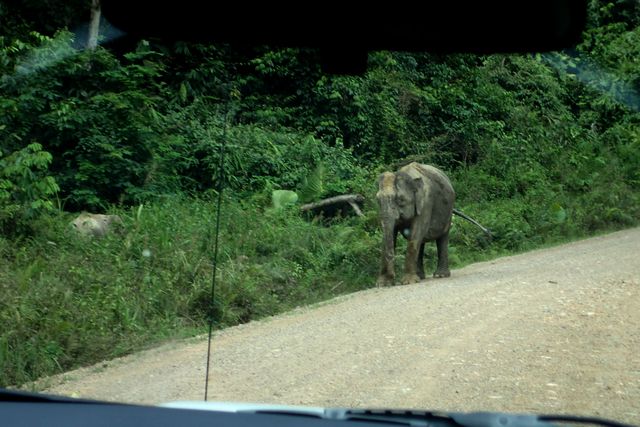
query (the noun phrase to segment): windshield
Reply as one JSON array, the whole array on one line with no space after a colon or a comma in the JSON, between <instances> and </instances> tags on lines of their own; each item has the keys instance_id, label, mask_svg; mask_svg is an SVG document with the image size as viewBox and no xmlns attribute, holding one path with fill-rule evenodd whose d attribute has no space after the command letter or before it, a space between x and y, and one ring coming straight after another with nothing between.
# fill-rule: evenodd
<instances>
[{"instance_id":1,"label":"windshield","mask_svg":"<svg viewBox=\"0 0 640 427\"><path fill-rule=\"evenodd\" d=\"M312 48L253 46L129 37L100 15L100 2L76 1L57 6L37 1L0 4L0 386L112 401L151 404L183 400L207 400L329 407L430 409L452 411L496 411L600 416L640 424L640 141L640 2L589 2L586 28L578 44L561 51L493 54L371 51L363 74L329 74L321 66L320 53Z\"/></svg>"}]
</instances>

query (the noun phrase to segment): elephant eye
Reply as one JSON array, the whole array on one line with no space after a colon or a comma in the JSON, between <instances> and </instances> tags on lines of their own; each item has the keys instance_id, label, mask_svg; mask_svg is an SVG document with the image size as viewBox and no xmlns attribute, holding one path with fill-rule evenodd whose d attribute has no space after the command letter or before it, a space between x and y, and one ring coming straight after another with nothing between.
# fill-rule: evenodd
<instances>
[{"instance_id":1,"label":"elephant eye","mask_svg":"<svg viewBox=\"0 0 640 427\"><path fill-rule=\"evenodd\" d=\"M399 206L403 206L407 205L409 201L408 200L406 197L402 196L398 196L397 199L397 203Z\"/></svg>"}]
</instances>

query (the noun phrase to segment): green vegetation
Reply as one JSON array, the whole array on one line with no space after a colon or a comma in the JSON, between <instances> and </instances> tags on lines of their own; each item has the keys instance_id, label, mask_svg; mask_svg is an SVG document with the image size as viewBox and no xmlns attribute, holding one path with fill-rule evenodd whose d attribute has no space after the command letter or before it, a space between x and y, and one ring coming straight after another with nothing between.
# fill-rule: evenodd
<instances>
[{"instance_id":1,"label":"green vegetation","mask_svg":"<svg viewBox=\"0 0 640 427\"><path fill-rule=\"evenodd\" d=\"M134 48L98 48L91 52L77 49L83 42L64 29L87 10L85 2L72 2L63 8L44 8L51 16L33 12L38 1L0 7L0 82L0 386L23 384L39 377L130 352L163 339L202 332L211 314L217 327L231 325L373 286L378 269L381 237L374 204L377 174L409 158L434 164L448 172L458 193L457 207L491 228L496 238L489 242L474 226L456 218L451 239L451 261L454 268L475 261L638 224L640 209L640 69L637 60L640 35L638 3L623 1L591 4L584 42L571 51L528 55L441 55L373 52L364 76L323 76L312 50L263 48L238 51L227 45L212 46L189 43L159 44L141 40ZM298 212L299 204L350 192L365 195L364 217L341 216L317 218ZM125 230L97 240L74 235L68 223L80 210L121 215ZM224 183L216 298L211 311L210 292L217 192ZM427 257L433 262L435 247L428 247Z\"/></svg>"}]
</instances>

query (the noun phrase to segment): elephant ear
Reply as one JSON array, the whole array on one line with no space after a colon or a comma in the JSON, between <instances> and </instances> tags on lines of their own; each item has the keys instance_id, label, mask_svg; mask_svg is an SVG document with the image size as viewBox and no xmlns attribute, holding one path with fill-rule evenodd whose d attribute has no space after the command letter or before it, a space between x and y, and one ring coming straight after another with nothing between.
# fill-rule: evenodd
<instances>
[{"instance_id":1,"label":"elephant ear","mask_svg":"<svg viewBox=\"0 0 640 427\"><path fill-rule=\"evenodd\" d=\"M414 199L416 215L420 216L423 210L426 199L426 192L424 178L425 178L424 174L420 172L417 168L413 166L413 163L403 168L403 172L407 174L411 180L412 186L412 190L414 193Z\"/></svg>"}]
</instances>

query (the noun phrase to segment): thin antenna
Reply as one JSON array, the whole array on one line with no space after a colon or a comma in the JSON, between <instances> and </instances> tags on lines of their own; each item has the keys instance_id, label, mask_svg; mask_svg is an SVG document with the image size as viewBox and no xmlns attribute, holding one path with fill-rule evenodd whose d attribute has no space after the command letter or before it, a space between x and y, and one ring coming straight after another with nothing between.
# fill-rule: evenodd
<instances>
[{"instance_id":1,"label":"thin antenna","mask_svg":"<svg viewBox=\"0 0 640 427\"><path fill-rule=\"evenodd\" d=\"M224 159L226 140L226 136L230 103L227 103L223 126L222 142L219 149L219 179L217 193L218 193L217 204L214 253L212 262L213 264L213 271L210 302L209 319L208 344L205 380L205 386L204 401L207 401L208 397L209 374L211 351L212 335L214 319L216 274L217 270L218 248L221 208L225 177L224 172Z\"/></svg>"}]
</instances>

